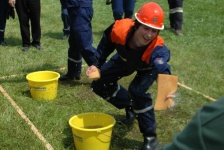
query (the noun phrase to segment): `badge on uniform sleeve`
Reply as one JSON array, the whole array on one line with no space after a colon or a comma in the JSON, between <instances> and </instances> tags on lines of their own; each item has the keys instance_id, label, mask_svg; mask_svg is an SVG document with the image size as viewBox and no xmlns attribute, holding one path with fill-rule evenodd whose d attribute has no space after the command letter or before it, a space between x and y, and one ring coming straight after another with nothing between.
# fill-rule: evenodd
<instances>
[{"instance_id":1,"label":"badge on uniform sleeve","mask_svg":"<svg viewBox=\"0 0 224 150\"><path fill-rule=\"evenodd\" d=\"M164 64L164 62L161 58L157 58L156 61L158 64Z\"/></svg>"}]
</instances>

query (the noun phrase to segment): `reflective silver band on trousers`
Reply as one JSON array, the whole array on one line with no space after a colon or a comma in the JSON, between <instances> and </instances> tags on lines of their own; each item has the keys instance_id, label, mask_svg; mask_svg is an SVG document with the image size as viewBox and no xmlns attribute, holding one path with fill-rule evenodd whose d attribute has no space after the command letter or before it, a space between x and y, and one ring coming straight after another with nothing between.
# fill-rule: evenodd
<instances>
[{"instance_id":1,"label":"reflective silver band on trousers","mask_svg":"<svg viewBox=\"0 0 224 150\"><path fill-rule=\"evenodd\" d=\"M106 99L107 101L111 99L109 98L114 97L115 97L120 89L120 85L118 84L117 90L114 92L111 97L110 97L107 97Z\"/></svg>"},{"instance_id":2,"label":"reflective silver band on trousers","mask_svg":"<svg viewBox=\"0 0 224 150\"><path fill-rule=\"evenodd\" d=\"M183 13L183 8L181 7L176 7L178 8L170 9L170 14L177 13L177 12L182 13Z\"/></svg>"},{"instance_id":3,"label":"reflective silver band on trousers","mask_svg":"<svg viewBox=\"0 0 224 150\"><path fill-rule=\"evenodd\" d=\"M152 105L148 107L140 110L135 110L134 108L134 112L137 114L146 112L152 109L153 107L153 105Z\"/></svg>"},{"instance_id":4,"label":"reflective silver band on trousers","mask_svg":"<svg viewBox=\"0 0 224 150\"><path fill-rule=\"evenodd\" d=\"M82 59L78 60L74 60L74 59L68 57L69 60L73 62L78 63L82 62Z\"/></svg>"}]
</instances>

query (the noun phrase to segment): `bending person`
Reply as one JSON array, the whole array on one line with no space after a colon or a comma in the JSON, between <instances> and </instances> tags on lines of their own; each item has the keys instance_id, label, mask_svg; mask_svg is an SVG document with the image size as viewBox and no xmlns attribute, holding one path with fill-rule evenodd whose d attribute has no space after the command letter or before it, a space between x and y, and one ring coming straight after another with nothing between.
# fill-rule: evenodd
<instances>
[{"instance_id":1,"label":"bending person","mask_svg":"<svg viewBox=\"0 0 224 150\"><path fill-rule=\"evenodd\" d=\"M150 93L147 92L153 83L157 78L158 74L171 74L170 67L168 64L170 57L170 52L164 44L164 40L159 35L160 30L164 30L164 13L161 7L156 3L150 2L143 5L135 15L136 20L129 19L129 18L118 20L106 29L100 42L97 48L96 57L97 61L87 69L86 74L88 77L95 71L99 70L101 78L92 82L92 87L94 92L119 109L125 109L126 113L126 117L123 121L124 124L129 125L133 123L137 113L137 118L140 131L143 135L144 139L142 150L153 150L158 146L158 142L156 132L156 123L152 100ZM137 73L127 89L125 88L117 82L122 78L132 74L136 71ZM118 51L107 61L107 57L114 52L115 48Z\"/></svg>"}]
</instances>

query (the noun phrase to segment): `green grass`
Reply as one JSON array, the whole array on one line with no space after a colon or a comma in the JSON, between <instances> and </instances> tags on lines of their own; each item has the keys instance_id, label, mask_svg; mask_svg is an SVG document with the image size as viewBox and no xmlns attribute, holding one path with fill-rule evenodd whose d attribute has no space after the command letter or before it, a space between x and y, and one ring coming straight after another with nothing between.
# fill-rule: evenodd
<instances>
[{"instance_id":1,"label":"green grass","mask_svg":"<svg viewBox=\"0 0 224 150\"><path fill-rule=\"evenodd\" d=\"M6 29L5 40L9 45L5 47L0 47L0 84L26 115L55 150L75 148L71 131L67 121L74 115L82 113L95 111L110 114L118 120L124 117L124 110L119 110L96 95L91 90L90 86L91 80L85 76L85 70L87 66L83 66L82 78L80 81L76 81L69 83L59 83L57 99L49 102L33 100L29 93L29 88L25 76L30 72L42 70L50 70L64 73L67 71L59 68L66 68L68 43L67 40L61 40L62 30L62 22L60 16L60 5L58 0L50 0L46 1L42 1L41 25L42 29L42 35L41 42L44 48L41 52L31 48L27 53L21 52L21 39L18 21L18 17L14 20L8 20ZM223 96L224 86L224 67L223 63L224 57L223 49L224 45L224 21L223 19L224 11L222 7L224 4L224 0L201 0L197 1L189 0L184 2L184 23L183 27L184 37L178 37L171 32L167 30L160 32L167 46L171 51L171 58L170 63L172 67L172 73L178 76L179 82L214 98L218 98ZM179 87L177 92L178 96L175 98L176 106L172 109L165 111L156 111L157 127L158 137L161 145L171 142L173 135L177 132L181 131L195 113L197 109L211 101L193 91ZM0 127L0 141L1 149L8 150L19 149L23 150L42 149L46 149L44 144L32 131L29 126L18 114L14 108L4 96L0 93L0 116L1 120ZM111 145L111 150L124 149L138 149L141 145L143 140L136 121L132 127L126 127L116 124L113 130ZM112 23L113 19L110 6L105 6L105 0L94 0L94 17L92 22L94 42L95 48L101 37L103 30ZM165 14L165 27L169 27L168 12L168 5L167 1L161 0L156 1L163 7ZM127 87L134 75L121 79L119 83ZM156 82L149 90L152 94L154 100L156 97ZM136 1L136 12L145 1L143 0Z\"/></svg>"}]
</instances>

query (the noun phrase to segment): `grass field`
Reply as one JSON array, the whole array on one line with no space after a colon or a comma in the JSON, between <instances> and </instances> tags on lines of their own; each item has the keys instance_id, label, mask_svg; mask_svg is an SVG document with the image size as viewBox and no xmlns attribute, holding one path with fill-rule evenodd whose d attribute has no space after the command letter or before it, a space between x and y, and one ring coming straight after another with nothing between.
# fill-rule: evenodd
<instances>
[{"instance_id":1,"label":"grass field","mask_svg":"<svg viewBox=\"0 0 224 150\"><path fill-rule=\"evenodd\" d=\"M57 98L53 101L38 101L31 98L27 81L25 77L29 72L44 70L49 70L64 73L66 72L68 42L61 39L62 33L62 22L60 16L60 5L58 0L42 0L41 4L42 10L41 17L42 37L41 41L44 51L38 51L32 48L27 53L21 52L21 39L18 21L18 17L14 20L8 20L6 29L5 38L8 46L4 47L0 47L0 85L4 90L35 126L46 141L40 140L37 135L33 132L29 124L18 113L4 93L0 94L0 146L2 150L29 150L46 149L46 143L50 144L55 150L74 149L74 144L71 129L68 124L68 120L74 115L86 112L91 112L95 111L110 114L118 120L124 117L124 110L119 110L103 100L92 92L90 86L91 80L85 76L85 70L87 67L84 62L81 80L68 83L59 83ZM164 111L156 111L157 130L158 137L161 145L171 142L174 134L181 131L198 109L211 101L202 94L204 94L216 99L224 95L224 67L223 63L224 57L224 22L223 18L224 14L224 0L200 0L196 1L188 0L184 2L184 12L183 37L178 37L173 33L168 30L160 32L167 46L171 51L171 57L170 64L172 67L172 73L178 76L180 82L194 90L190 90L179 86L177 92L177 97L174 99L177 105L172 109ZM111 150L136 150L140 148L143 140L136 121L132 127L126 127L116 124L113 130L111 145ZM94 0L94 17L92 22L94 42L95 48L101 37L103 30L113 22L113 19L110 6L105 5L105 0ZM168 11L168 2L163 0L156 0L165 11L165 28L169 28ZM133 76L122 78L119 82L126 88L131 81ZM149 90L153 98L156 99L156 82ZM146 1L144 0L137 0L136 5L136 12Z\"/></svg>"}]
</instances>

